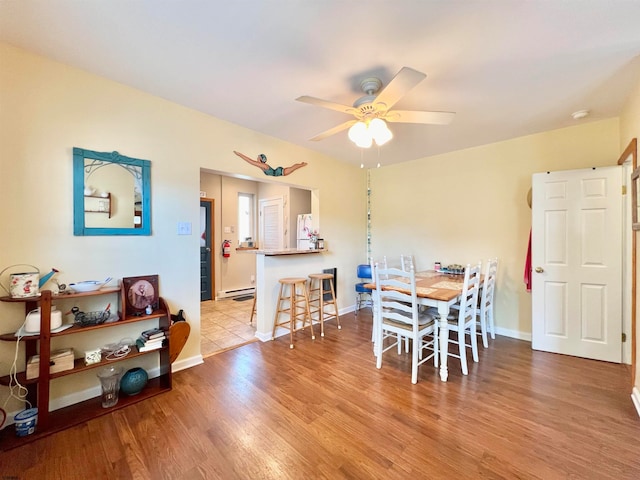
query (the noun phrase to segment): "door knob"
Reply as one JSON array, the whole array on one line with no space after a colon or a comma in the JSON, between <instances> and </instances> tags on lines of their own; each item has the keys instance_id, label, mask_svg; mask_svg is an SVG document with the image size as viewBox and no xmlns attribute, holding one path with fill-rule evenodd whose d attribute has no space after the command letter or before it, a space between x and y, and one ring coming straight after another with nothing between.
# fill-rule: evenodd
<instances>
[{"instance_id":1,"label":"door knob","mask_svg":"<svg viewBox=\"0 0 640 480\"><path fill-rule=\"evenodd\" d=\"M211 252L211 248L210 247L206 247L206 251L209 252Z\"/></svg>"},{"instance_id":2,"label":"door knob","mask_svg":"<svg viewBox=\"0 0 640 480\"><path fill-rule=\"evenodd\" d=\"M544 269L541 267L536 267L535 270L536 273L540 273L544 272Z\"/></svg>"}]
</instances>

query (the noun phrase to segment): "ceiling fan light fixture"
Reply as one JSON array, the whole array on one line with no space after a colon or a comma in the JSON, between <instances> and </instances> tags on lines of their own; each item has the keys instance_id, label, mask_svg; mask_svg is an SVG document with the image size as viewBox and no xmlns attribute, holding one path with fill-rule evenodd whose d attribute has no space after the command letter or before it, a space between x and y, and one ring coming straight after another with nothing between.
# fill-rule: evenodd
<instances>
[{"instance_id":1,"label":"ceiling fan light fixture","mask_svg":"<svg viewBox=\"0 0 640 480\"><path fill-rule=\"evenodd\" d=\"M364 148L370 148L375 139L376 145L381 146L383 145L393 138L393 134L388 128L385 121L379 118L375 118L368 123L369 124L360 121L353 125L349 130L348 135L349 139L359 147Z\"/></svg>"},{"instance_id":2,"label":"ceiling fan light fixture","mask_svg":"<svg viewBox=\"0 0 640 480\"><path fill-rule=\"evenodd\" d=\"M389 129L384 121L379 119L375 119L381 121L381 127L376 127L376 129L372 131L372 135L377 145L381 146L385 144L393 138L393 133ZM370 130L372 130L371 125L370 126Z\"/></svg>"},{"instance_id":3,"label":"ceiling fan light fixture","mask_svg":"<svg viewBox=\"0 0 640 480\"><path fill-rule=\"evenodd\" d=\"M359 121L350 128L348 134L349 139L353 142L359 147L364 148L369 148L372 144L372 137L370 132L367 126L364 122Z\"/></svg>"}]
</instances>

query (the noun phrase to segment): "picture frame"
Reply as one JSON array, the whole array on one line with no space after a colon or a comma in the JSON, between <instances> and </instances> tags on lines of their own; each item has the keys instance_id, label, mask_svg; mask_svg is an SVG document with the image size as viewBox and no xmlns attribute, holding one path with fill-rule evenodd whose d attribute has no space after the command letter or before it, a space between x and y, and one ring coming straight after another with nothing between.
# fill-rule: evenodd
<instances>
[{"instance_id":1,"label":"picture frame","mask_svg":"<svg viewBox=\"0 0 640 480\"><path fill-rule=\"evenodd\" d=\"M150 305L155 312L159 307L159 300L158 275L145 275L147 276L125 277L122 280L122 300L124 307L125 316L140 316L145 314L146 307Z\"/></svg>"}]
</instances>

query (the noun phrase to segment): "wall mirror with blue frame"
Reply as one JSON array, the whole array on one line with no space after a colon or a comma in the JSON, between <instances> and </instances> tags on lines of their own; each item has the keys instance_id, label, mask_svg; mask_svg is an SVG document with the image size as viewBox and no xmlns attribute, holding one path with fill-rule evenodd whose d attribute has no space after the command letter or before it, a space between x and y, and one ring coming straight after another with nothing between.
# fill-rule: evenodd
<instances>
[{"instance_id":1,"label":"wall mirror with blue frame","mask_svg":"<svg viewBox=\"0 0 640 480\"><path fill-rule=\"evenodd\" d=\"M151 161L122 156L117 152L99 152L73 147L74 194L74 235L79 236L102 235L151 235L150 201L151 197L150 174Z\"/></svg>"}]
</instances>

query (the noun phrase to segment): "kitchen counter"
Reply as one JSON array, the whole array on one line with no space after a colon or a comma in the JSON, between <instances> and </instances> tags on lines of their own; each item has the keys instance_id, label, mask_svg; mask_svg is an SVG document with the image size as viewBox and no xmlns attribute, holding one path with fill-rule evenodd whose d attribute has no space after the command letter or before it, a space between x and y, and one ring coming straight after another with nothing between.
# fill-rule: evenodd
<instances>
[{"instance_id":1,"label":"kitchen counter","mask_svg":"<svg viewBox=\"0 0 640 480\"><path fill-rule=\"evenodd\" d=\"M306 254L321 253L326 252L326 249L308 249L304 250L292 249L285 249L281 250L257 250L255 254L269 256L292 255Z\"/></svg>"},{"instance_id":2,"label":"kitchen counter","mask_svg":"<svg viewBox=\"0 0 640 480\"><path fill-rule=\"evenodd\" d=\"M287 277L296 277L307 278L309 274L322 272L326 268L334 267L331 253L326 249L314 250L281 249L283 250L256 250L256 337L263 341L270 341L272 337L274 320L276 312L280 286L279 279ZM283 327L276 331L276 336L288 333Z\"/></svg>"}]
</instances>

